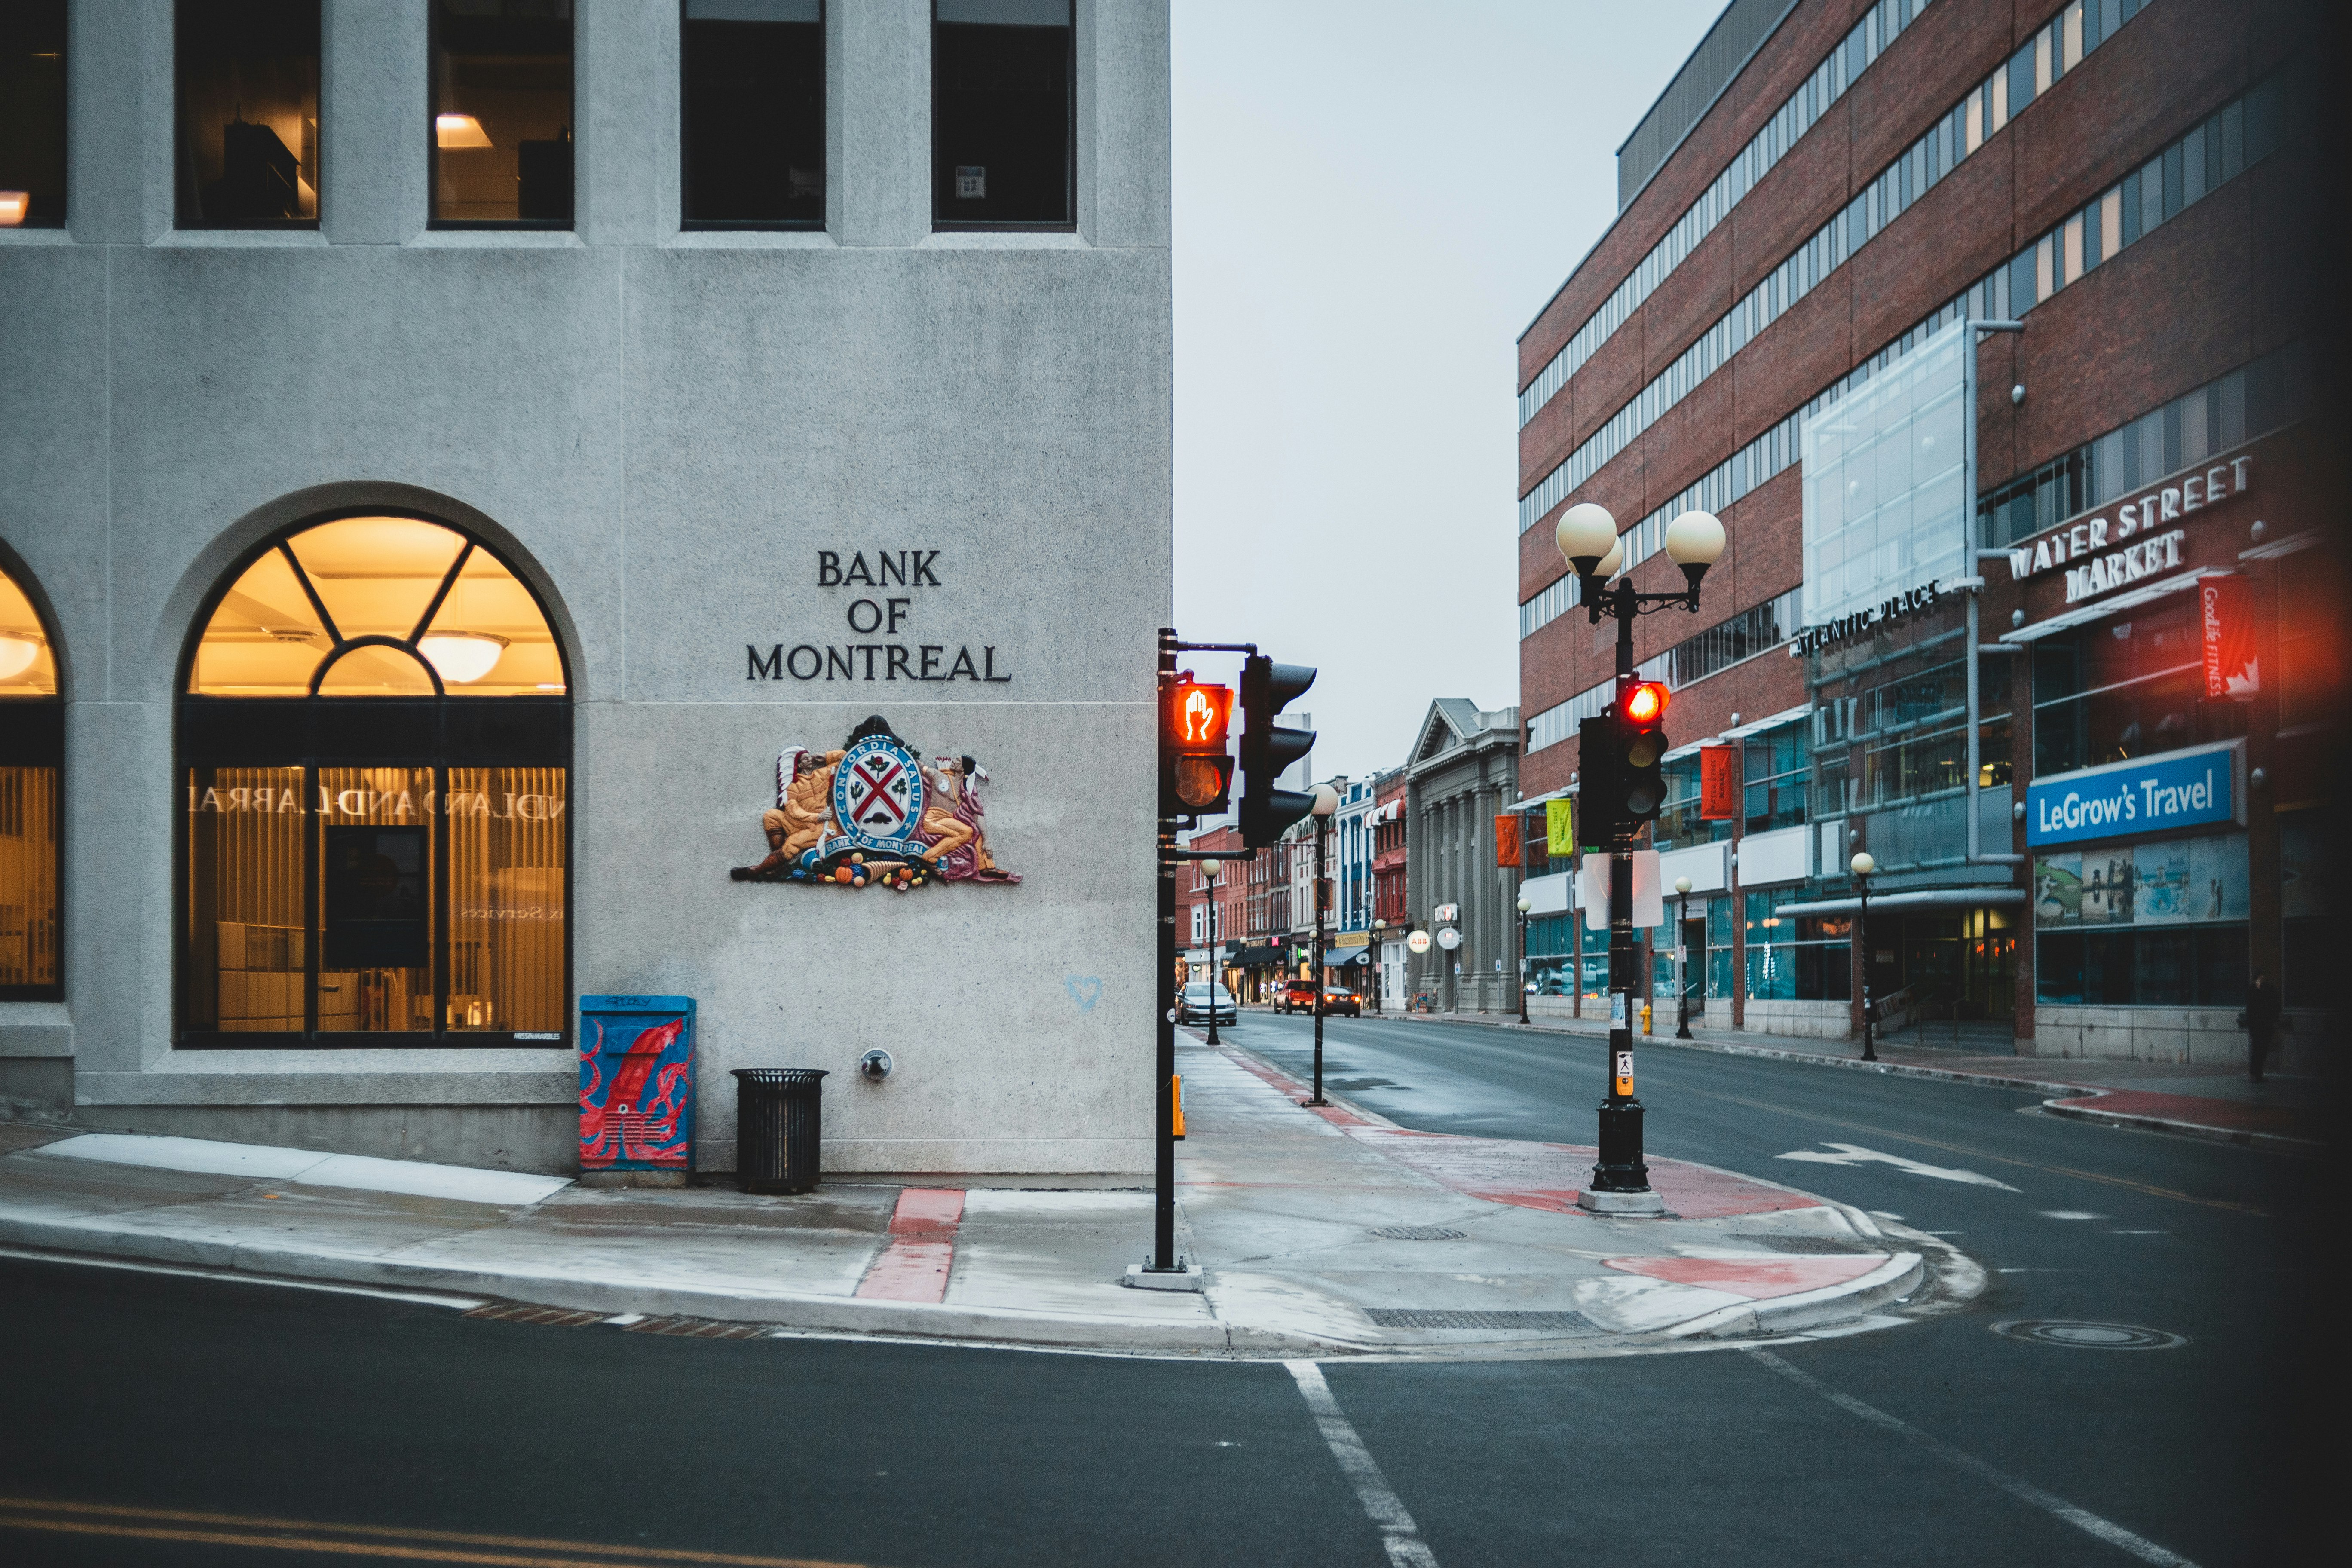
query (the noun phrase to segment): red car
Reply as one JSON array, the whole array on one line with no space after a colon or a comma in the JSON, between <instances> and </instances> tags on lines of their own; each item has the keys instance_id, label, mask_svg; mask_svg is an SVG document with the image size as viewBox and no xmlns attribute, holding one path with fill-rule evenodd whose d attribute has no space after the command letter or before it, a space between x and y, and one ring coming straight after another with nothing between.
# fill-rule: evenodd
<instances>
[{"instance_id":1,"label":"red car","mask_svg":"<svg viewBox=\"0 0 2352 1568\"><path fill-rule=\"evenodd\" d=\"M1275 995L1275 1007L1278 1013L1299 1012L1310 1012L1314 1011L1316 988L1311 981L1295 980L1286 984Z\"/></svg>"}]
</instances>

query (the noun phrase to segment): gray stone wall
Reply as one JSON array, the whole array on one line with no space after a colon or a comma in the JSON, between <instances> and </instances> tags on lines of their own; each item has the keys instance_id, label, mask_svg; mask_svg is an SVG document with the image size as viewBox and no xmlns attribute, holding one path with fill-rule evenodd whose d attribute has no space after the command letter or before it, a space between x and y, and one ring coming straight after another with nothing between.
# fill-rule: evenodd
<instances>
[{"instance_id":1,"label":"gray stone wall","mask_svg":"<svg viewBox=\"0 0 2352 1568\"><path fill-rule=\"evenodd\" d=\"M923 0L861 0L828 6L828 230L821 233L679 232L677 7L671 0L582 0L577 40L578 222L569 234L427 229L424 5L326 0L323 223L318 233L173 232L169 0L76 0L68 227L0 233L0 527L56 612L68 714L65 1005L0 1005L0 1056L71 1064L76 1115L121 1125L146 1107L218 1134L464 1158L468 1125L547 1165L545 1121L577 1094L571 1055L543 1050L173 1051L173 700L195 617L226 567L269 531L331 507L402 505L477 530L533 582L553 611L576 700L572 931L578 992L685 992L701 1002L700 1161L730 1163L734 1066L827 1067L826 1163L831 1169L1142 1171L1150 1159L1152 634L1171 611L1168 7L1152 0L1079 0L1076 233L930 233L929 10ZM987 768L990 844L1019 887L933 886L905 895L729 882L727 867L756 860L779 749L833 746L877 712L925 754L972 754ZM937 549L940 587L916 591L906 641L995 648L999 684L747 679L746 646L847 643L850 590L818 585L819 550ZM880 1087L851 1070L877 1044L899 1064ZM415 1107L448 1107L446 1129L420 1125Z\"/></svg>"}]
</instances>

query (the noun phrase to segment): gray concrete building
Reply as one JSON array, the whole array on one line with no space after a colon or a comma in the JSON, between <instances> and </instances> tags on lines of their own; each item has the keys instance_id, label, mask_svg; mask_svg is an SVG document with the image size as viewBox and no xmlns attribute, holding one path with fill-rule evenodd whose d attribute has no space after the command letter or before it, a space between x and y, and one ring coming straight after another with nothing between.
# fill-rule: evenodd
<instances>
[{"instance_id":1,"label":"gray concrete building","mask_svg":"<svg viewBox=\"0 0 2352 1568\"><path fill-rule=\"evenodd\" d=\"M1484 711L1466 699L1437 699L1430 706L1407 765L1407 902L1411 924L1430 932L1434 942L1427 953L1407 958L1408 994L1428 994L1442 1011L1517 1010L1517 870L1496 867L1494 817L1516 809L1521 734L1517 708ZM1460 944L1449 952L1440 944L1447 928L1459 932Z\"/></svg>"},{"instance_id":2,"label":"gray concrete building","mask_svg":"<svg viewBox=\"0 0 2352 1568\"><path fill-rule=\"evenodd\" d=\"M0 1096L16 1117L561 1172L580 1164L580 996L684 994L698 1003L695 1161L731 1168L737 1067L823 1068L828 1170L1141 1171L1151 1158L1153 639L1172 603L1169 37L1165 0L322 0L311 35L189 46L205 8L152 0L62 3L56 168L0 247L0 554L55 689L0 702L0 763L39 703L63 711L50 971L0 989ZM880 1082L854 1069L877 1047L896 1061Z\"/></svg>"}]
</instances>

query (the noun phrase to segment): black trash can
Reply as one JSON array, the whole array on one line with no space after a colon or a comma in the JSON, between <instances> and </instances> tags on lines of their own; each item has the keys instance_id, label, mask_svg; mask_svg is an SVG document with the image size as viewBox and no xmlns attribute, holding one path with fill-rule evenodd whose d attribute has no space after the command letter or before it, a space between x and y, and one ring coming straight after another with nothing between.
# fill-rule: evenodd
<instances>
[{"instance_id":1,"label":"black trash can","mask_svg":"<svg viewBox=\"0 0 2352 1568\"><path fill-rule=\"evenodd\" d=\"M738 1177L740 1188L746 1193L800 1194L814 1191L819 1184L822 1079L826 1070L802 1068L733 1068L738 1083Z\"/></svg>"}]
</instances>

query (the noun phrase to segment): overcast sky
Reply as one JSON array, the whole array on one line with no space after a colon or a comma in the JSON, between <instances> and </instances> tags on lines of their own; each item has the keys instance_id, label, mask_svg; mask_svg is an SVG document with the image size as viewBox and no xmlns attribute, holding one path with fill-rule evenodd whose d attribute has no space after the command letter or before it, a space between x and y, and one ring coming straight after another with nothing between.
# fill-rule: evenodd
<instances>
[{"instance_id":1,"label":"overcast sky","mask_svg":"<svg viewBox=\"0 0 2352 1568\"><path fill-rule=\"evenodd\" d=\"M1280 660L1319 667L1317 687L1296 705L1317 719L1316 775L1359 775L1402 762L1431 699L1451 695L1496 709L1517 702L1515 340L1614 216L1614 152L1721 8L1721 0L1173 0L1176 626L1192 640L1254 640Z\"/></svg>"}]
</instances>

